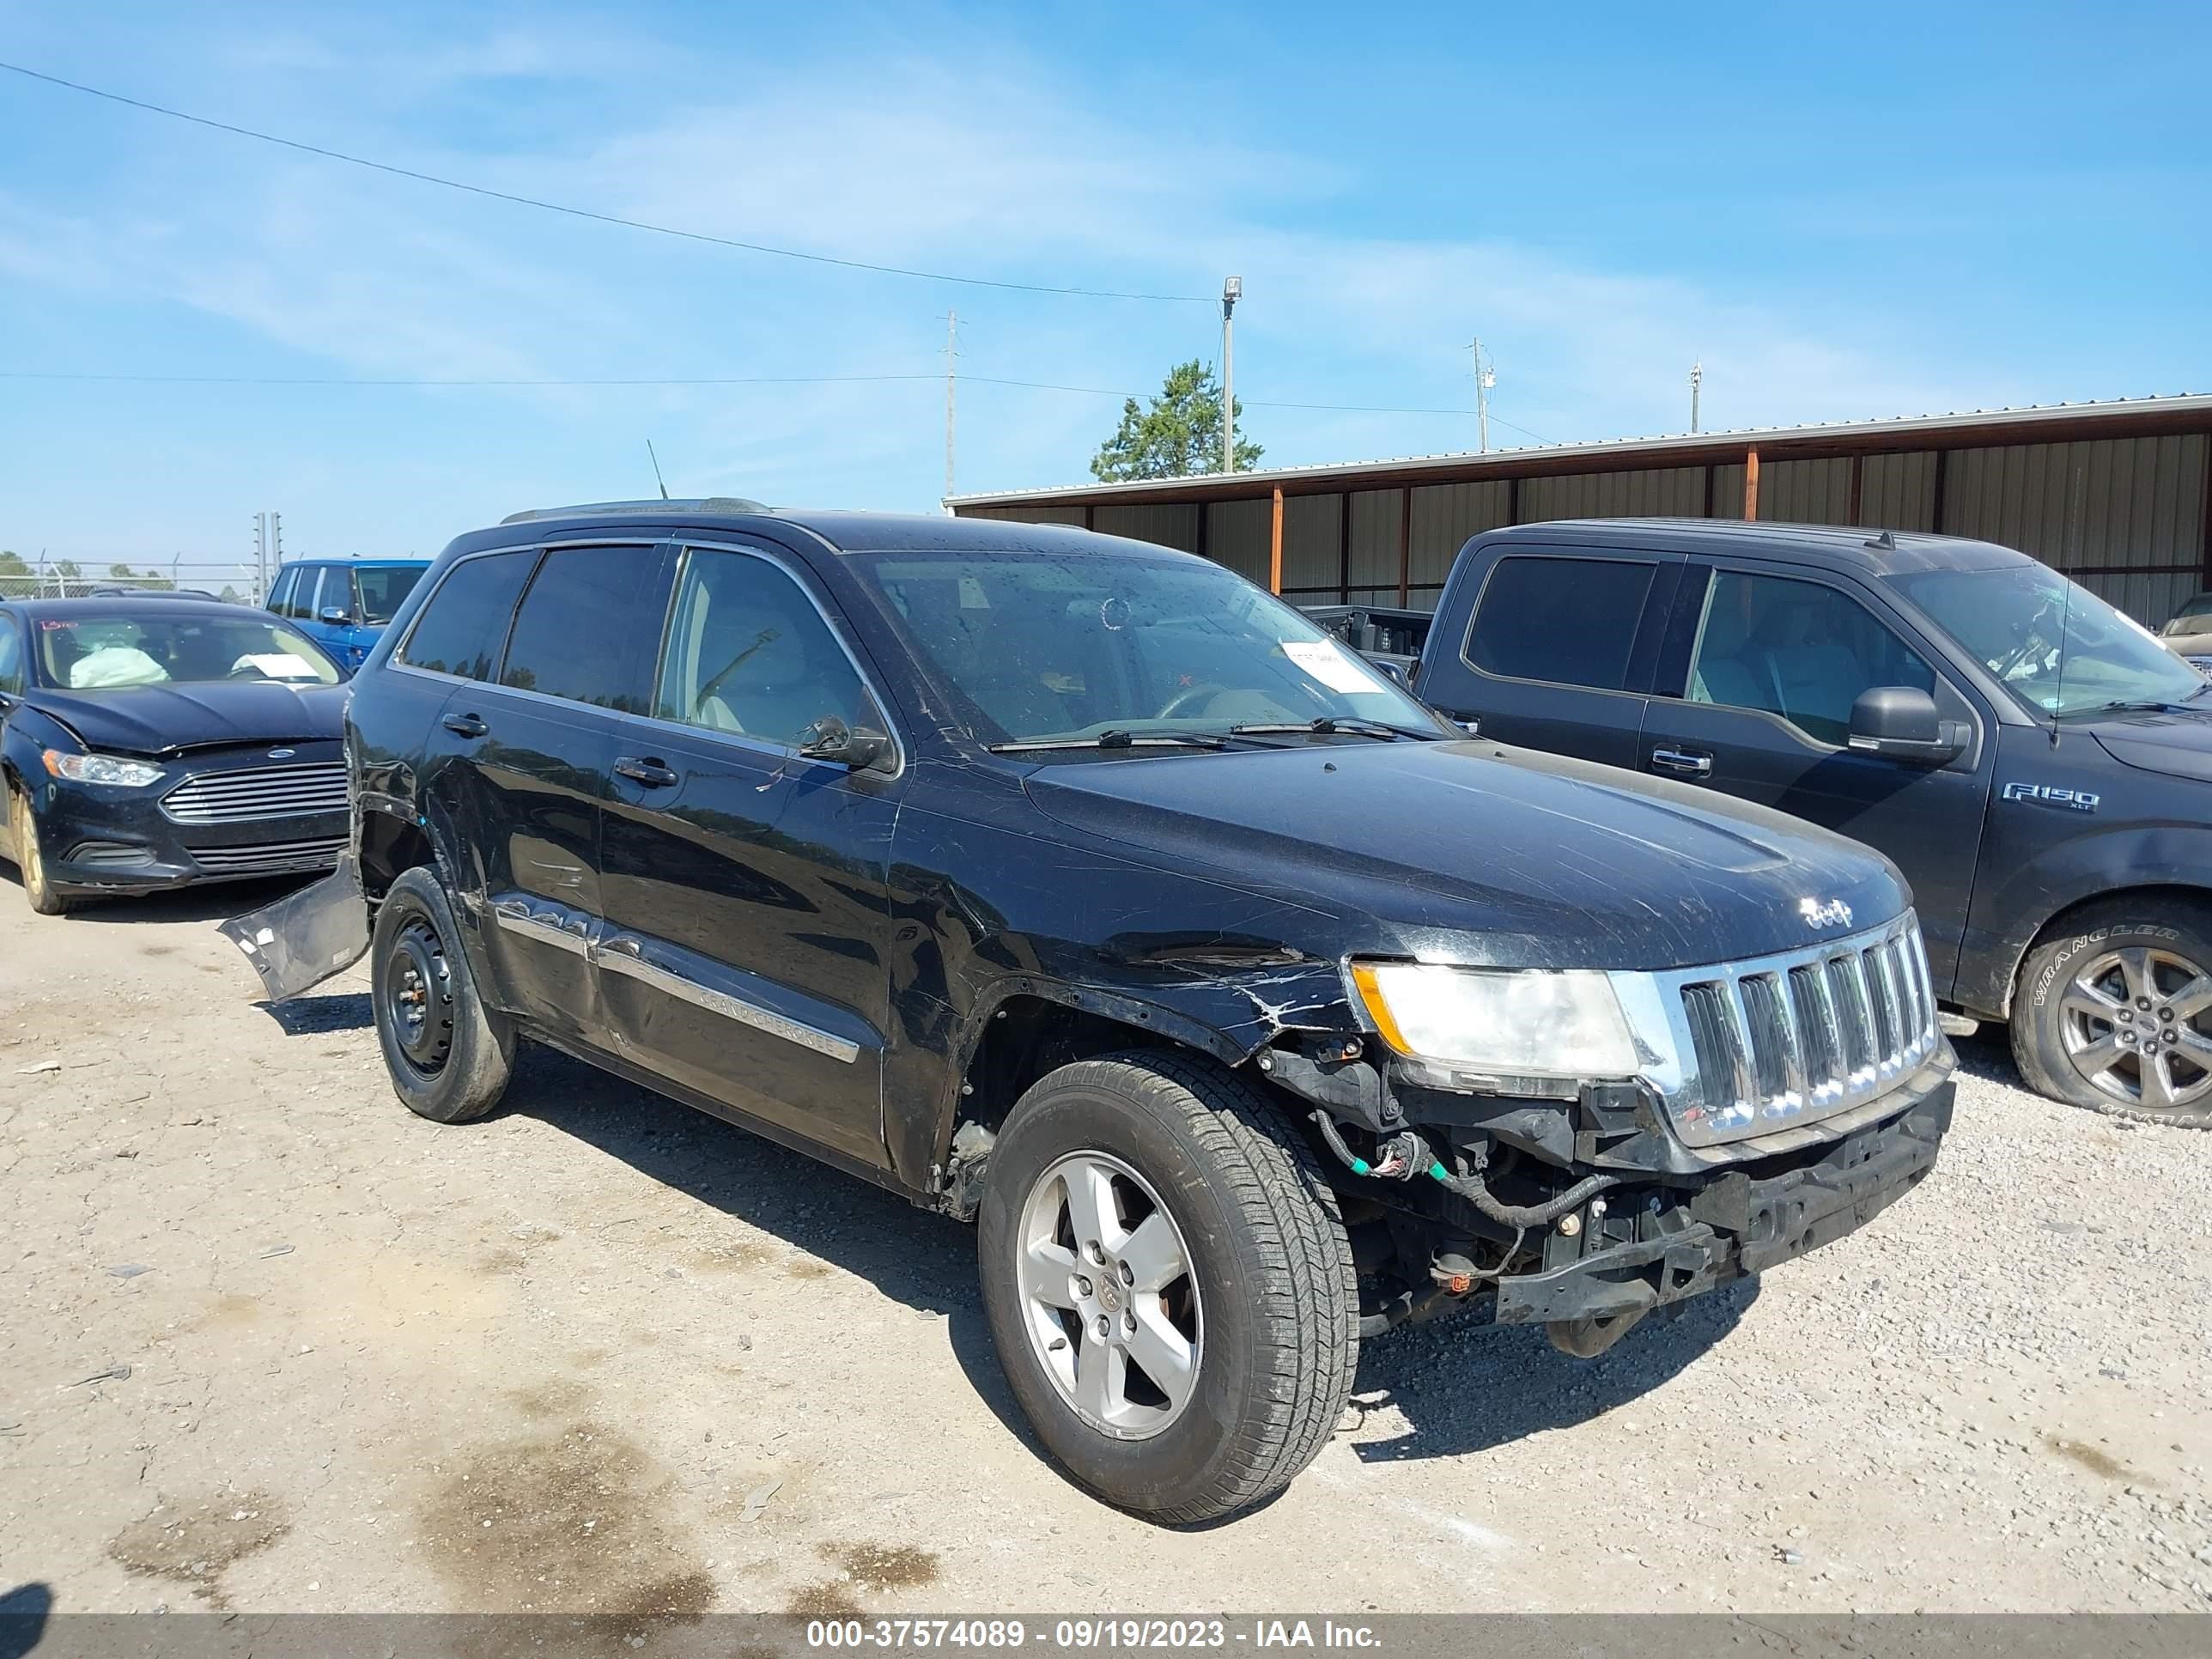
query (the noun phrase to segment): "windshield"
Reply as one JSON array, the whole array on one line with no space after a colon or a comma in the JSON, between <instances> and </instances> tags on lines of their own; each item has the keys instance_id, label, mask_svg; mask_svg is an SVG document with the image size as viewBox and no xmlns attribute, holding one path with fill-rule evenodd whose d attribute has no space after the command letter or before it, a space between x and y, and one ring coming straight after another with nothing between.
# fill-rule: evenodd
<instances>
[{"instance_id":1,"label":"windshield","mask_svg":"<svg viewBox=\"0 0 2212 1659\"><path fill-rule=\"evenodd\" d=\"M2045 567L2016 566L1978 572L1939 571L1893 576L1887 579L2006 685L2032 713L2043 717L2093 712L2120 706L2183 702L2206 690L2206 681L2136 623L2089 592Z\"/></svg>"},{"instance_id":2,"label":"windshield","mask_svg":"<svg viewBox=\"0 0 2212 1659\"><path fill-rule=\"evenodd\" d=\"M278 622L223 616L204 617L98 614L39 619L39 654L45 684L59 689L100 690L167 684L267 681L299 684L335 684L341 672L324 653L303 635Z\"/></svg>"},{"instance_id":3,"label":"windshield","mask_svg":"<svg viewBox=\"0 0 2212 1659\"><path fill-rule=\"evenodd\" d=\"M377 567L356 568L354 574L361 601L361 623L369 625L388 624L397 610L418 583L428 567Z\"/></svg>"},{"instance_id":4,"label":"windshield","mask_svg":"<svg viewBox=\"0 0 2212 1659\"><path fill-rule=\"evenodd\" d=\"M1373 720L1446 736L1434 715L1304 616L1223 568L1198 561L1135 556L892 553L855 556L852 567L876 592L912 651L939 681L974 708L987 741L1079 738L1107 733L1222 733L1242 723Z\"/></svg>"}]
</instances>

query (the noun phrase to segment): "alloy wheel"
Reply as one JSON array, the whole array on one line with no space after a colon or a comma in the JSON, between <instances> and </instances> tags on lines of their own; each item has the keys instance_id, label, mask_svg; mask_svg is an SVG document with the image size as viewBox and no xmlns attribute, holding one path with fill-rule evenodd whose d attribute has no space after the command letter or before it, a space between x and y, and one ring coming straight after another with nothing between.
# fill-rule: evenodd
<instances>
[{"instance_id":1,"label":"alloy wheel","mask_svg":"<svg viewBox=\"0 0 2212 1659\"><path fill-rule=\"evenodd\" d=\"M1039 1176L1024 1203L1015 1244L1023 1321L1036 1358L1068 1403L1088 1425L1117 1439L1148 1439L1175 1423L1195 1395L1202 1355L1201 1303L1183 1235L1153 1187L1125 1162L1103 1152L1084 1152L1061 1158Z\"/></svg>"},{"instance_id":2,"label":"alloy wheel","mask_svg":"<svg viewBox=\"0 0 2212 1659\"><path fill-rule=\"evenodd\" d=\"M2204 1028L2212 1017L2212 975L2191 959L2168 949L2132 946L2104 952L2082 966L2066 987L2060 1002L2064 1049L2078 1073L2098 1091L2140 1111L2172 1115L2191 1115L2212 1104L2212 1034Z\"/></svg>"}]
</instances>

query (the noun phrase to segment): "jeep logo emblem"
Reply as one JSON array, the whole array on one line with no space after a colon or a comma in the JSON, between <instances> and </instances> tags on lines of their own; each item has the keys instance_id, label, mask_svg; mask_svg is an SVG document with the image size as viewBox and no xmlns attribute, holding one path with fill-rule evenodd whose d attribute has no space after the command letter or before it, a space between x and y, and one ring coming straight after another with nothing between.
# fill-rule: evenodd
<instances>
[{"instance_id":1,"label":"jeep logo emblem","mask_svg":"<svg viewBox=\"0 0 2212 1659\"><path fill-rule=\"evenodd\" d=\"M1799 902L1799 914L1809 927L1816 930L1834 927L1848 927L1853 914L1849 905L1838 898L1823 902L1808 896Z\"/></svg>"}]
</instances>

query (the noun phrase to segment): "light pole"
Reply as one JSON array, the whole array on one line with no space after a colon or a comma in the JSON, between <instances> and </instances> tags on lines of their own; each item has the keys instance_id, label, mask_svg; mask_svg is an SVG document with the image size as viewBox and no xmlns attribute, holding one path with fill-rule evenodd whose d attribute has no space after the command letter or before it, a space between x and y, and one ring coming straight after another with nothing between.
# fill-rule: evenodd
<instances>
[{"instance_id":1,"label":"light pole","mask_svg":"<svg viewBox=\"0 0 2212 1659\"><path fill-rule=\"evenodd\" d=\"M1487 453L1487 393L1495 385L1494 369L1486 366L1480 344L1479 337L1471 343L1477 401L1479 453Z\"/></svg>"},{"instance_id":2,"label":"light pole","mask_svg":"<svg viewBox=\"0 0 2212 1659\"><path fill-rule=\"evenodd\" d=\"M1233 391L1232 324L1234 306L1242 298L1242 277L1231 275L1224 279L1222 299L1223 324L1222 335L1222 470L1225 474L1237 471L1234 427L1235 399Z\"/></svg>"},{"instance_id":3,"label":"light pole","mask_svg":"<svg viewBox=\"0 0 2212 1659\"><path fill-rule=\"evenodd\" d=\"M1699 428L1699 398L1702 377L1701 360L1694 361L1689 377L1691 394L1690 423L1689 430L1692 434L1698 434Z\"/></svg>"}]
</instances>

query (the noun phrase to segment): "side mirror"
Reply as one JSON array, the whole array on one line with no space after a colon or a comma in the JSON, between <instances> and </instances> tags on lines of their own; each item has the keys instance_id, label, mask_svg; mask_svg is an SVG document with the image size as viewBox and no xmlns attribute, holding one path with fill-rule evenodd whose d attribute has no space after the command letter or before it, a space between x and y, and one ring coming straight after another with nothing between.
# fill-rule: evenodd
<instances>
[{"instance_id":1,"label":"side mirror","mask_svg":"<svg viewBox=\"0 0 2212 1659\"><path fill-rule=\"evenodd\" d=\"M352 620L349 612L342 607L330 606L322 608L319 614L320 621L325 624L339 626L349 625Z\"/></svg>"},{"instance_id":2,"label":"side mirror","mask_svg":"<svg viewBox=\"0 0 2212 1659\"><path fill-rule=\"evenodd\" d=\"M1889 686L1871 688L1859 695L1852 706L1847 745L1853 751L1929 764L1942 764L1956 757L1966 748L1968 732L1964 722L1942 720L1931 695L1916 687Z\"/></svg>"},{"instance_id":3,"label":"side mirror","mask_svg":"<svg viewBox=\"0 0 2212 1659\"><path fill-rule=\"evenodd\" d=\"M803 758L840 763L856 772L872 764L891 750L887 735L867 728L852 729L834 714L817 720L810 728L798 751Z\"/></svg>"},{"instance_id":4,"label":"side mirror","mask_svg":"<svg viewBox=\"0 0 2212 1659\"><path fill-rule=\"evenodd\" d=\"M1370 657L1367 663L1401 688L1410 692L1412 689L1410 677L1403 665L1395 661L1378 659Z\"/></svg>"}]
</instances>

